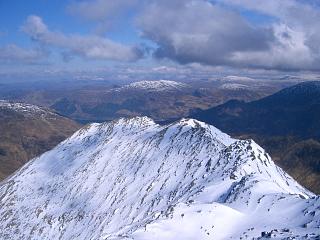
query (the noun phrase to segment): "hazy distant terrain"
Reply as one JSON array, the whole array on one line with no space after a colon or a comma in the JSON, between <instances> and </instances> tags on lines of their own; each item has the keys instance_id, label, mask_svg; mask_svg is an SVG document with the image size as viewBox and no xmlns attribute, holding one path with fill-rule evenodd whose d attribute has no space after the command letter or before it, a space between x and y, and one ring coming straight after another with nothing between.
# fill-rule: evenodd
<instances>
[{"instance_id":1,"label":"hazy distant terrain","mask_svg":"<svg viewBox=\"0 0 320 240\"><path fill-rule=\"evenodd\" d=\"M6 99L22 101L36 105L48 107L53 109L62 115L66 116L82 123L93 122L100 122L108 120L112 120L120 117L143 116L148 116L159 122L166 122L188 116L196 109L206 109L224 103L229 100L234 99L245 101L250 101L258 99L271 94L286 86L295 84L292 82L275 82L269 81L263 82L256 82L252 79L246 79L233 77L229 79L221 79L221 81L202 80L182 82L170 80L142 81L129 83L106 81L87 81L54 83L39 82L28 85L6 85L6 87L0 89L0 96ZM149 83L153 88L145 87L142 83Z\"/></svg>"}]
</instances>

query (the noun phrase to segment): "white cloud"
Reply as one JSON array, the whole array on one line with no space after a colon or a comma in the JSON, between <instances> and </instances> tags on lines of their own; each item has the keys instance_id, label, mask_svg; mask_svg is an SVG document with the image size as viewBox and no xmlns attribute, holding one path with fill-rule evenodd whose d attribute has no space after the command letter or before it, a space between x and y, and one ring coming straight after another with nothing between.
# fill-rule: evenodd
<instances>
[{"instance_id":1,"label":"white cloud","mask_svg":"<svg viewBox=\"0 0 320 240\"><path fill-rule=\"evenodd\" d=\"M275 22L273 25L275 36L279 44L274 44L269 52L252 53L247 56L236 55L235 58L240 62L245 59L248 61L243 61L243 64L247 64L250 59L258 65L263 65L269 68L277 68L303 70L320 70L320 24L320 10L319 5L315 5L313 1L297 0L270 0L266 1L262 0L257 0L253 1L249 0L221 0L220 2L241 8L253 11L259 14L264 14L274 18ZM262 63L264 58L266 63Z\"/></svg>"},{"instance_id":2,"label":"white cloud","mask_svg":"<svg viewBox=\"0 0 320 240\"><path fill-rule=\"evenodd\" d=\"M22 30L28 34L33 40L38 42L46 46L50 46L62 49L64 52L64 57L68 57L79 56L85 59L107 60L128 61L128 62L137 60L142 57L142 53L137 47L127 46L113 41L109 39L93 35L88 36L72 35L66 35L60 32L56 32L50 31L41 18L33 15L28 17L26 23L22 26Z\"/></svg>"},{"instance_id":3,"label":"white cloud","mask_svg":"<svg viewBox=\"0 0 320 240\"><path fill-rule=\"evenodd\" d=\"M137 1L133 0L119 0L115 1L105 0L90 0L92 1L82 0L84 1L79 1L71 3L68 7L68 10L72 13L80 16L89 20L103 20L109 17L111 17L115 15L120 12L122 12L124 8L131 6Z\"/></svg>"},{"instance_id":4,"label":"white cloud","mask_svg":"<svg viewBox=\"0 0 320 240\"><path fill-rule=\"evenodd\" d=\"M182 63L187 63L198 62L211 65L226 65L233 64L231 58L233 53L238 52L260 51L269 49L270 43L274 41L273 36L272 28L258 28L253 26L237 13L212 4L206 1L195 1L187 0L185 1L160 1L154 2L146 7L143 15L139 17L138 24L142 31L143 36L157 43L159 47L154 54L158 57L170 58Z\"/></svg>"},{"instance_id":5,"label":"white cloud","mask_svg":"<svg viewBox=\"0 0 320 240\"><path fill-rule=\"evenodd\" d=\"M231 60L240 66L245 67L265 68L270 69L274 69L291 70L307 68L312 69L317 68L315 60L312 55L311 51L305 44L305 37L303 32L294 31L287 26L282 24L274 25L274 33L277 40L270 48L268 51L246 52L245 53L239 52L235 52L231 58Z\"/></svg>"},{"instance_id":6,"label":"white cloud","mask_svg":"<svg viewBox=\"0 0 320 240\"><path fill-rule=\"evenodd\" d=\"M138 17L138 25L142 32L142 36L155 42L158 46L154 55L159 58L168 58L183 64L188 63L198 63L216 66L228 66L287 70L320 70L320 11L307 3L307 1L280 0L217 0L215 4L205 0L164 0L162 1L152 1L146 7L142 15ZM270 16L274 21L261 25L249 20L243 14L243 9L255 12L257 14Z\"/></svg>"},{"instance_id":7,"label":"white cloud","mask_svg":"<svg viewBox=\"0 0 320 240\"><path fill-rule=\"evenodd\" d=\"M114 1L106 0L81 0L83 1L72 2L67 8L72 15L77 16L87 21L95 22L97 25L95 29L97 33L103 33L111 27L117 21L122 17L129 11L132 11L132 8L136 7L138 3L143 2L140 0L118 0Z\"/></svg>"},{"instance_id":8,"label":"white cloud","mask_svg":"<svg viewBox=\"0 0 320 240\"><path fill-rule=\"evenodd\" d=\"M22 48L14 44L9 44L0 48L0 62L3 63L25 63L30 64L39 63L46 59L48 55L48 52L43 50L44 49L36 48L31 49L23 48Z\"/></svg>"},{"instance_id":9,"label":"white cloud","mask_svg":"<svg viewBox=\"0 0 320 240\"><path fill-rule=\"evenodd\" d=\"M68 5L68 11L74 15L88 21L94 22L98 32L102 33L118 20L131 21L133 16L136 16L136 26L142 37L148 40L156 60L163 59L162 63L169 59L182 64L198 64L211 67L229 67L258 69L293 70L309 70L316 71L320 70L320 10L319 5L315 5L314 1L298 0L173 0L78 0ZM57 31L52 31L39 16L29 16L22 28L32 39L40 44L41 48L37 49L22 49L11 52L19 52L25 54L16 54L16 58L27 58L34 55L37 60L37 53L41 56L41 49L48 47L59 50L65 60L77 57L87 60L114 60L131 62L143 57L140 48L119 43L99 35L85 35L67 34ZM268 20L262 24L256 22L245 14L251 11L257 16L262 18L268 16ZM128 22L131 31L132 23Z\"/></svg>"}]
</instances>

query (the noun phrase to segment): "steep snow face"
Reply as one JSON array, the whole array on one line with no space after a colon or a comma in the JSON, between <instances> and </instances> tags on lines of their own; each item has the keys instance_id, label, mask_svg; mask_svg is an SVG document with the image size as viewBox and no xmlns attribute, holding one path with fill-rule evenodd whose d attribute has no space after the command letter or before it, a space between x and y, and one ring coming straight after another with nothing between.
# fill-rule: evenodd
<instances>
[{"instance_id":1,"label":"steep snow face","mask_svg":"<svg viewBox=\"0 0 320 240\"><path fill-rule=\"evenodd\" d=\"M56 115L52 112L46 109L34 105L23 103L14 102L10 102L5 100L0 100L0 109L5 109L12 110L16 112L20 113L26 116L49 116L49 115L53 116Z\"/></svg>"},{"instance_id":2,"label":"steep snow face","mask_svg":"<svg viewBox=\"0 0 320 240\"><path fill-rule=\"evenodd\" d=\"M159 80L157 81L141 81L132 83L128 85L122 87L118 89L115 90L117 91L130 90L143 90L155 92L164 91L168 91L179 90L183 89L188 88L188 85L186 84L168 80Z\"/></svg>"},{"instance_id":3,"label":"steep snow face","mask_svg":"<svg viewBox=\"0 0 320 240\"><path fill-rule=\"evenodd\" d=\"M0 185L0 239L216 239L260 237L262 231L282 237L301 236L315 237L319 233L320 217L320 199L302 187L273 163L267 153L251 140L242 141L233 139L212 126L188 118L166 126L156 125L150 118L142 117L129 119L122 119L108 123L90 125L82 129L52 150L33 160Z\"/></svg>"}]
</instances>

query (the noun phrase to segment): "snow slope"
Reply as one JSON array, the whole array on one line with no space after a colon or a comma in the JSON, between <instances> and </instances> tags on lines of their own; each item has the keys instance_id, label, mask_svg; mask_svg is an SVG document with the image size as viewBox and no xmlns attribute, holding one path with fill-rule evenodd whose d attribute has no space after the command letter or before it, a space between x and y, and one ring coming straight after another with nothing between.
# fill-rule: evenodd
<instances>
[{"instance_id":1,"label":"snow slope","mask_svg":"<svg viewBox=\"0 0 320 240\"><path fill-rule=\"evenodd\" d=\"M150 118L138 117L99 124L92 124L82 129L52 150L33 160L0 185L0 239L173 239L246 239L263 239L271 235L282 239L288 237L316 239L320 232L320 198L302 187L273 163L268 154L252 140L234 140L214 127L192 119L187 119L165 126L156 125Z\"/></svg>"}]
</instances>

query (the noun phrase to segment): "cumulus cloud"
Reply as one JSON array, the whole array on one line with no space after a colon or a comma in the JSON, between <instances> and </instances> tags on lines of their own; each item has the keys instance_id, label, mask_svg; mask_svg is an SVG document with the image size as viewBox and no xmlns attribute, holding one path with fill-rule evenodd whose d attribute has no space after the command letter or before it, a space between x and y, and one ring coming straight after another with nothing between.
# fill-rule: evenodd
<instances>
[{"instance_id":1,"label":"cumulus cloud","mask_svg":"<svg viewBox=\"0 0 320 240\"><path fill-rule=\"evenodd\" d=\"M225 3L242 8L248 9L255 12L268 15L274 18L275 22L273 25L278 40L281 44L278 46L274 46L271 52L267 53L261 53L269 62L273 62L275 66L279 66L285 68L316 70L319 70L320 58L320 25L318 24L320 21L320 6L313 1L295 0L285 0L281 1L273 0L265 1L259 0L255 1L245 0L223 0Z\"/></svg>"},{"instance_id":2,"label":"cumulus cloud","mask_svg":"<svg viewBox=\"0 0 320 240\"><path fill-rule=\"evenodd\" d=\"M94 35L85 36L75 35L67 35L60 32L50 31L47 26L39 16L32 15L28 17L26 21L22 27L22 30L26 33L35 41L45 46L50 46L58 48L63 50L63 56L66 58L70 58L74 56L79 56L85 59L107 60L128 61L134 61L142 57L142 52L136 47L128 46L112 41L112 40Z\"/></svg>"},{"instance_id":3,"label":"cumulus cloud","mask_svg":"<svg viewBox=\"0 0 320 240\"><path fill-rule=\"evenodd\" d=\"M61 52L63 59L67 60L78 57L88 60L114 60L131 62L143 57L143 53L151 52L156 59L169 59L181 64L199 64L206 67L231 67L256 69L295 70L320 70L320 6L313 0L218 0L119 0L115 1L107 0L74 0L67 8L70 13L85 20L93 22L98 33L102 33L117 21L126 22L131 35L133 17L135 20L134 25L147 45L143 51L140 47L124 45L99 35L85 35L67 34L57 31L52 31L39 16L29 16L22 28L42 48L36 49L21 49L15 46L19 50L11 51L24 53L25 59L29 55L37 59L37 54L42 57L40 49L48 47ZM259 22L258 18L266 18L269 20ZM10 50L2 51L3 55ZM127 30L119 28L121 32ZM17 59L19 54L15 53Z\"/></svg>"},{"instance_id":4,"label":"cumulus cloud","mask_svg":"<svg viewBox=\"0 0 320 240\"><path fill-rule=\"evenodd\" d=\"M115 1L105 0L95 0L91 1L86 0L82 1L79 1L71 3L68 7L68 10L72 13L80 16L89 20L104 20L107 18L111 18L118 14L119 12L123 12L127 7L130 7L136 4L138 2L135 0L119 0Z\"/></svg>"},{"instance_id":5,"label":"cumulus cloud","mask_svg":"<svg viewBox=\"0 0 320 240\"><path fill-rule=\"evenodd\" d=\"M96 33L103 33L111 27L112 27L113 23L120 20L121 16L122 17L134 8L139 4L141 4L142 0L118 0L114 1L106 0L84 0L80 1L72 2L67 8L72 15L77 16L85 20L94 22L97 24L96 29Z\"/></svg>"},{"instance_id":6,"label":"cumulus cloud","mask_svg":"<svg viewBox=\"0 0 320 240\"><path fill-rule=\"evenodd\" d=\"M48 54L48 52L40 48L29 48L31 49L22 48L14 44L10 44L0 48L0 62L3 63L22 63L33 64L42 62L43 60L47 58Z\"/></svg>"},{"instance_id":7,"label":"cumulus cloud","mask_svg":"<svg viewBox=\"0 0 320 240\"><path fill-rule=\"evenodd\" d=\"M152 1L146 6L142 15L138 17L138 25L142 32L142 36L155 42L159 46L155 51L156 58L168 58L183 64L188 63L199 63L216 66L227 66L289 70L320 70L320 24L320 11L304 1L286 0L281 1L275 0L259 0L255 1L247 0L217 0L215 4L205 0L163 0L161 1ZM249 21L243 13L242 9L256 12L254 13L272 17L273 21L264 25Z\"/></svg>"},{"instance_id":8,"label":"cumulus cloud","mask_svg":"<svg viewBox=\"0 0 320 240\"><path fill-rule=\"evenodd\" d=\"M232 57L235 52L250 52L261 51L270 49L270 45L274 40L274 35L271 28L257 28L251 25L242 17L238 14L229 10L224 9L220 6L216 6L206 1L157 1L150 5L145 9L144 13L138 20L138 24L142 31L143 36L157 43L159 47L155 52L155 56L162 58L170 58L182 63L187 63L198 62L211 65L224 65L233 64Z\"/></svg>"}]
</instances>

